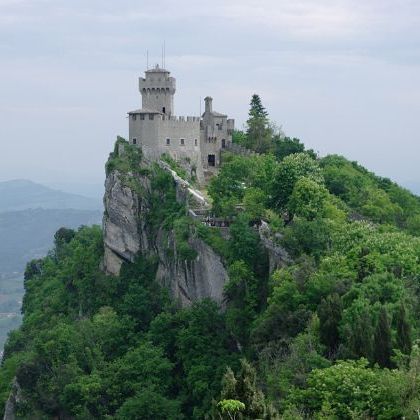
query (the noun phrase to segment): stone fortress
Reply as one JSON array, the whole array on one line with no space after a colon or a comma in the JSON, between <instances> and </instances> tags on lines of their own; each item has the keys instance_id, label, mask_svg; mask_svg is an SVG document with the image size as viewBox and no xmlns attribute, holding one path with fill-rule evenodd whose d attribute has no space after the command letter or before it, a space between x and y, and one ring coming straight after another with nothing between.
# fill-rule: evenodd
<instances>
[{"instance_id":1,"label":"stone fortress","mask_svg":"<svg viewBox=\"0 0 420 420\"><path fill-rule=\"evenodd\" d=\"M174 96L176 89L176 79L170 76L170 72L156 65L153 69L145 70L145 78L139 77L139 90L142 96L142 108L128 112L129 122L129 142L142 148L144 157L150 161L157 161L165 154L187 167L197 178L202 183L211 176L220 166L221 153L223 149L231 146L234 123L234 119L228 119L227 115L212 111L212 97L205 97L205 111L201 117L193 116L183 117L174 115Z\"/></svg>"}]
</instances>

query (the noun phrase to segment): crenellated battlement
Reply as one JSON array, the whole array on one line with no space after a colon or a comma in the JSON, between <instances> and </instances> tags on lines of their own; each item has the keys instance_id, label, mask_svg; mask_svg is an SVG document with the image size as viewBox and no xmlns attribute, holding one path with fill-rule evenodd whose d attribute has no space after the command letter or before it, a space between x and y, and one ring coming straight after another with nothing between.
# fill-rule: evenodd
<instances>
[{"instance_id":1,"label":"crenellated battlement","mask_svg":"<svg viewBox=\"0 0 420 420\"><path fill-rule=\"evenodd\" d=\"M193 116L175 116L171 115L171 116L164 115L160 115L157 117L163 121L167 121L183 123L199 123L201 119L199 118L201 117Z\"/></svg>"}]
</instances>

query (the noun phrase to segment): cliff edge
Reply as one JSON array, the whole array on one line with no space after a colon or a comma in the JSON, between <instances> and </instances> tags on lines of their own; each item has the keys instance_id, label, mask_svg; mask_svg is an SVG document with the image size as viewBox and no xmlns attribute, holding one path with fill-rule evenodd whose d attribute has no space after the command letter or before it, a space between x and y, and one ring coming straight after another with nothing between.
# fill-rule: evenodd
<instances>
[{"instance_id":1,"label":"cliff edge","mask_svg":"<svg viewBox=\"0 0 420 420\"><path fill-rule=\"evenodd\" d=\"M104 250L103 270L110 275L118 275L123 262L133 262L138 254L158 259L157 279L159 283L169 288L174 298L179 300L183 307L195 301L208 297L219 303L223 303L223 288L229 278L222 259L212 248L195 234L193 220L187 216L187 204L191 198L184 182L180 181L169 172L155 164L148 163L143 160L139 149L118 140L114 151L108 159L105 186L103 228Z\"/></svg>"}]
</instances>

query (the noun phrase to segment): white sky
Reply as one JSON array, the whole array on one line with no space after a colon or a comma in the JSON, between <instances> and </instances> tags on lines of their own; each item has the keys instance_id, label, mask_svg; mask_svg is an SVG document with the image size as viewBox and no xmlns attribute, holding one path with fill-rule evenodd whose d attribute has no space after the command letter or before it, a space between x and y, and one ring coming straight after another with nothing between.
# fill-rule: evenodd
<instances>
[{"instance_id":1,"label":"white sky","mask_svg":"<svg viewBox=\"0 0 420 420\"><path fill-rule=\"evenodd\" d=\"M198 115L200 98L210 95L214 98L214 108L234 118L239 128L246 119L251 95L258 92L273 121L282 126L287 135L299 137L306 145L324 154L337 153L358 161L377 173L405 184L420 184L419 154L420 148L420 0L216 0L203 2L195 0L163 1L93 0L0 0L0 180L23 178L56 185L101 184L104 178L103 166L117 134L127 136L126 112L141 105L136 81L145 69L147 48L151 63L160 61L161 45L166 40L166 66L177 80L175 111L177 115Z\"/></svg>"}]
</instances>

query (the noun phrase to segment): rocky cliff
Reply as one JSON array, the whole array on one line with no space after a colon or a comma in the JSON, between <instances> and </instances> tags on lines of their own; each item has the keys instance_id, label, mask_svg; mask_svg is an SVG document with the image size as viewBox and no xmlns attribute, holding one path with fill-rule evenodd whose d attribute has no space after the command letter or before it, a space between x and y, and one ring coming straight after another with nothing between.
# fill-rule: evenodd
<instances>
[{"instance_id":1,"label":"rocky cliff","mask_svg":"<svg viewBox=\"0 0 420 420\"><path fill-rule=\"evenodd\" d=\"M104 255L103 268L108 275L118 275L121 266L124 261L132 262L139 253L145 256L155 256L158 260L157 280L171 290L173 296L178 299L182 305L188 305L195 301L208 297L220 303L223 301L223 288L227 280L228 276L221 257L215 253L211 247L197 237L188 238L188 244L196 257L192 259L183 259L178 257L177 239L173 231L162 226L151 227L147 217L151 210L150 197L153 191L149 175L138 175L130 174L131 182L127 184L127 175L115 170L107 175L105 185L103 229L105 251ZM173 179L177 201L185 205L188 195L185 190L185 186Z\"/></svg>"}]
</instances>

